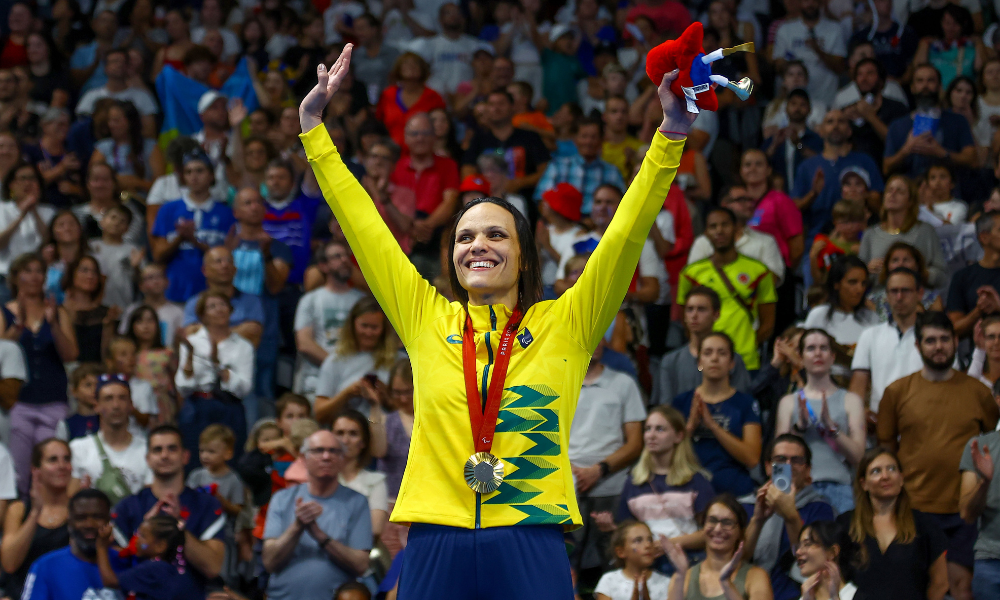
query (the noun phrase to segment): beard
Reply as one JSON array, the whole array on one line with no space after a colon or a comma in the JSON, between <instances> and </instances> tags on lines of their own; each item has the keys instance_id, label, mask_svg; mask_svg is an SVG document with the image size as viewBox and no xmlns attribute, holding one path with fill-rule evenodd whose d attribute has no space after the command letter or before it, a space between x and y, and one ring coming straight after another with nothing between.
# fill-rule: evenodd
<instances>
[{"instance_id":1,"label":"beard","mask_svg":"<svg viewBox=\"0 0 1000 600\"><path fill-rule=\"evenodd\" d=\"M922 361L927 368L938 371L944 371L950 369L954 362L955 358L955 353L953 352L948 354L944 360L939 360L934 357L936 356L929 356L921 354Z\"/></svg>"},{"instance_id":2,"label":"beard","mask_svg":"<svg viewBox=\"0 0 1000 600\"><path fill-rule=\"evenodd\" d=\"M929 109L937 107L939 100L937 92L922 92L914 95L914 102L917 109Z\"/></svg>"}]
</instances>

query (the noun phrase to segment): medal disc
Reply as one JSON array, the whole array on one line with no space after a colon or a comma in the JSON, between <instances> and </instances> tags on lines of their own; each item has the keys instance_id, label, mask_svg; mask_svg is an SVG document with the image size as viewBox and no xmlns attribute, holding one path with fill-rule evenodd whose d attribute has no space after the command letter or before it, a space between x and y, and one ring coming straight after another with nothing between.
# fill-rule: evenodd
<instances>
[{"instance_id":1,"label":"medal disc","mask_svg":"<svg viewBox=\"0 0 1000 600\"><path fill-rule=\"evenodd\" d=\"M489 452L477 452L470 457L464 466L464 475L468 486L477 493L486 494L496 491L502 482L504 474L504 468L502 462Z\"/></svg>"}]
</instances>

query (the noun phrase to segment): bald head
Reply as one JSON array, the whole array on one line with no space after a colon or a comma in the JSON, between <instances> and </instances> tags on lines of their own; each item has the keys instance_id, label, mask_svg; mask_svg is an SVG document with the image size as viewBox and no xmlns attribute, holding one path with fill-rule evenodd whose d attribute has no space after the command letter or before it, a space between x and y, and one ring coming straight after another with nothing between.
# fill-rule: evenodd
<instances>
[{"instance_id":1,"label":"bald head","mask_svg":"<svg viewBox=\"0 0 1000 600\"><path fill-rule=\"evenodd\" d=\"M409 118L404 129L404 140L412 156L420 158L428 156L433 152L434 139L434 132L432 123L427 113L416 113Z\"/></svg>"},{"instance_id":2,"label":"bald head","mask_svg":"<svg viewBox=\"0 0 1000 600\"><path fill-rule=\"evenodd\" d=\"M262 225L266 210L265 200L257 188L253 187L245 187L238 192L233 203L233 214L236 219L241 225L254 227Z\"/></svg>"},{"instance_id":3,"label":"bald head","mask_svg":"<svg viewBox=\"0 0 1000 600\"><path fill-rule=\"evenodd\" d=\"M203 261L203 272L209 287L217 286L231 286L235 275L235 268L233 256L229 250L223 246L217 246L207 251L204 256Z\"/></svg>"}]
</instances>

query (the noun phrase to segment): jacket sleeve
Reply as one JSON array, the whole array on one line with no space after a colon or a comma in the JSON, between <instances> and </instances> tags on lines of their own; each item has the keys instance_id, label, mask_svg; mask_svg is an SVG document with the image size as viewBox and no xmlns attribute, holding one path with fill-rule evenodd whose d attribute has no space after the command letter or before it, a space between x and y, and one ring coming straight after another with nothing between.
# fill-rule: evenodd
<instances>
[{"instance_id":1,"label":"jacket sleeve","mask_svg":"<svg viewBox=\"0 0 1000 600\"><path fill-rule=\"evenodd\" d=\"M558 300L554 308L564 315L572 334L589 352L593 351L617 314L636 269L644 243L664 201L679 164L684 145L684 141L671 141L657 131L640 170L625 194L610 224L577 283Z\"/></svg>"},{"instance_id":2,"label":"jacket sleeve","mask_svg":"<svg viewBox=\"0 0 1000 600\"><path fill-rule=\"evenodd\" d=\"M368 285L406 347L416 338L427 318L446 311L448 303L417 271L402 250L378 212L372 200L343 162L325 127L320 125L300 136L324 197L342 228Z\"/></svg>"}]
</instances>

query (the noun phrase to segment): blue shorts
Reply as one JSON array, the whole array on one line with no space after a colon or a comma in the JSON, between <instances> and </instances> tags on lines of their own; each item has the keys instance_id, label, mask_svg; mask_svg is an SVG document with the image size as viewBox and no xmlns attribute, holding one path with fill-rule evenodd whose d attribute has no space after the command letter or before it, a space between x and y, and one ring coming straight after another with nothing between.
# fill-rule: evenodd
<instances>
[{"instance_id":1,"label":"blue shorts","mask_svg":"<svg viewBox=\"0 0 1000 600\"><path fill-rule=\"evenodd\" d=\"M398 600L508 600L518 598L537 600L573 600L574 596L570 567L561 526L518 526L472 529L414 523L410 529L398 587Z\"/></svg>"}]
</instances>

